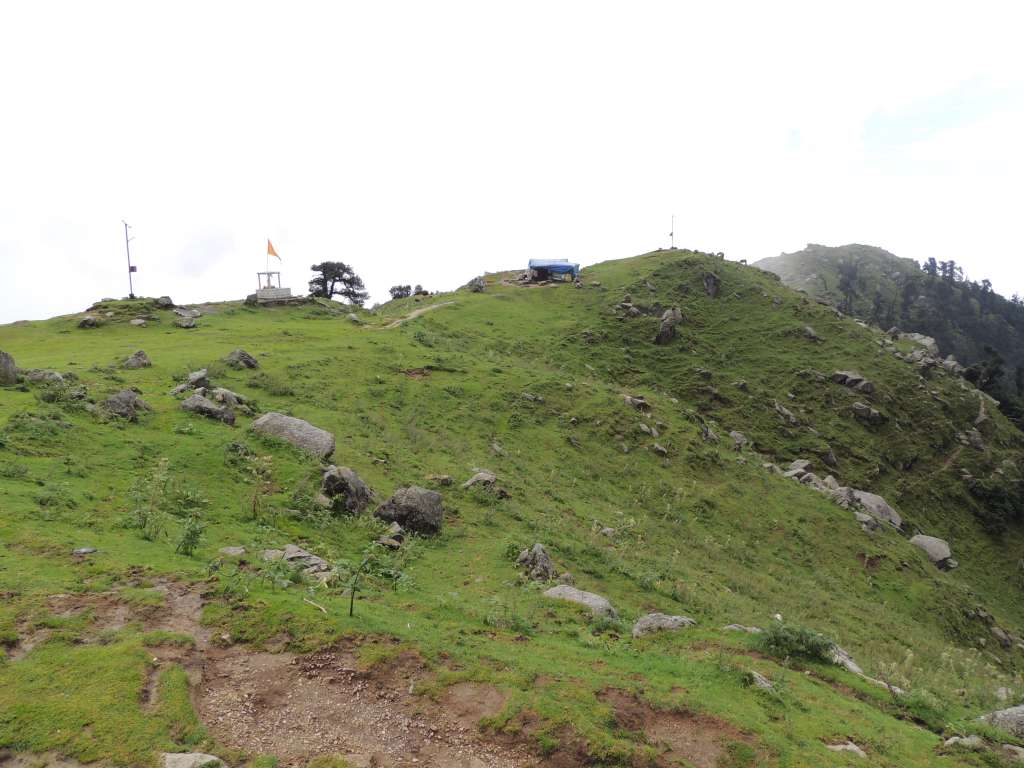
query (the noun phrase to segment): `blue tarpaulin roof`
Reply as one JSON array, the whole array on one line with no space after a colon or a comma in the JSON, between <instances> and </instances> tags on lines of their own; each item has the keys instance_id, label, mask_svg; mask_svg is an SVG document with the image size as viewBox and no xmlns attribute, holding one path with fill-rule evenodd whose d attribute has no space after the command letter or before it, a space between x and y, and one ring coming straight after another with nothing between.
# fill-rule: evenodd
<instances>
[{"instance_id":1,"label":"blue tarpaulin roof","mask_svg":"<svg viewBox=\"0 0 1024 768\"><path fill-rule=\"evenodd\" d=\"M579 263L570 263L565 259L529 259L529 269L543 269L555 274L572 274L575 278L579 273Z\"/></svg>"}]
</instances>

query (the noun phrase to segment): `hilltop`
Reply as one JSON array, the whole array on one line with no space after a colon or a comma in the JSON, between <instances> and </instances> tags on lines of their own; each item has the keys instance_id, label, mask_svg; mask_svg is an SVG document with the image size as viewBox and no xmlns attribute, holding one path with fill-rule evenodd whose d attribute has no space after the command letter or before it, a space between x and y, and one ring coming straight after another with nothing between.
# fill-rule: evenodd
<instances>
[{"instance_id":1,"label":"hilltop","mask_svg":"<svg viewBox=\"0 0 1024 768\"><path fill-rule=\"evenodd\" d=\"M522 285L508 272L450 294L399 299L368 313L325 301L269 309L232 302L174 309L149 300L99 302L87 313L0 328L8 386L0 389L0 679L0 749L61 757L62 764L156 765L162 753L204 753L236 766L778 766L1000 766L1024 740L977 719L1024 699L1021 500L1022 435L982 392L942 365L923 365L928 350L837 314L759 269L674 249L586 267L579 284ZM571 586L591 594L589 609L555 597ZM946 740L976 734L978 749Z\"/></svg>"},{"instance_id":2,"label":"hilltop","mask_svg":"<svg viewBox=\"0 0 1024 768\"><path fill-rule=\"evenodd\" d=\"M954 261L938 263L933 259L921 266L911 259L900 258L880 248L864 245L833 247L811 244L801 251L760 260L753 265L778 275L786 285L831 303L848 313L884 328L896 326L903 331L920 333L935 338L942 355L952 355L965 365L987 365L998 359L1002 373L985 388L1000 399L1021 397L1024 393L1024 305L1016 295L1007 299L995 292L988 280L977 282L964 279L963 268ZM1019 418L1019 405L1010 412Z\"/></svg>"}]
</instances>

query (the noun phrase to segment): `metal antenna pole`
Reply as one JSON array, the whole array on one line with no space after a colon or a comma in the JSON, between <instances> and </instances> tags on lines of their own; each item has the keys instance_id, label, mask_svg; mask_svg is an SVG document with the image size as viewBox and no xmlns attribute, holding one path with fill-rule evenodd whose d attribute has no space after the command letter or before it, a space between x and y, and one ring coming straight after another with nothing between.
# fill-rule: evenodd
<instances>
[{"instance_id":1,"label":"metal antenna pole","mask_svg":"<svg viewBox=\"0 0 1024 768\"><path fill-rule=\"evenodd\" d=\"M130 239L128 235L128 230L130 227L125 220L122 220L125 230L125 234L126 252L128 264L129 283L130 289L129 296L130 300L135 298L133 290L132 273L134 270L131 264L130 255L130 249L129 245Z\"/></svg>"}]
</instances>

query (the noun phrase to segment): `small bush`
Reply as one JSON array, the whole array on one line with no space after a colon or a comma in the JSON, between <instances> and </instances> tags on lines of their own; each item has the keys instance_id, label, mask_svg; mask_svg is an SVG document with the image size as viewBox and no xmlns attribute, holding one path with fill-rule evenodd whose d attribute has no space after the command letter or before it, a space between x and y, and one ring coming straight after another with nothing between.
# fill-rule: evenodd
<instances>
[{"instance_id":1,"label":"small bush","mask_svg":"<svg viewBox=\"0 0 1024 768\"><path fill-rule=\"evenodd\" d=\"M810 629L780 622L776 622L758 636L757 646L766 653L781 658L793 657L833 664L833 655L836 645L832 640Z\"/></svg>"}]
</instances>

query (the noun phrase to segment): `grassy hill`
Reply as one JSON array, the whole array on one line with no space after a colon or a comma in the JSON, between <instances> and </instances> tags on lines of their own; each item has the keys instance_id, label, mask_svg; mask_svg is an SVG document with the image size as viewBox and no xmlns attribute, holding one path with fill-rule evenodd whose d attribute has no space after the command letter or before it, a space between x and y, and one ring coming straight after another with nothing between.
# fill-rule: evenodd
<instances>
[{"instance_id":1,"label":"grassy hill","mask_svg":"<svg viewBox=\"0 0 1024 768\"><path fill-rule=\"evenodd\" d=\"M1017 742L976 722L977 715L1021 700L1022 537L1013 504L1020 482L1022 435L993 408L982 426L983 448L965 447L958 436L976 423L978 391L939 371L926 380L882 348L879 334L836 315L759 270L690 251L662 251L584 269L583 285L518 286L504 275L487 276L487 290L394 301L353 321L345 308L325 302L278 308L210 304L191 331L173 326L174 315L144 300L98 305L99 328L79 329L80 315L0 327L0 346L23 368L61 370L65 382L27 381L0 390L0 595L0 749L121 765L154 765L160 752L202 750L236 765L443 765L940 766L1001 764L998 754L942 746L951 734L981 733L995 745ZM354 469L376 494L371 510L402 486L419 485L441 492L446 516L439 536L410 536L397 551L376 543L387 528L368 512L352 517L317 505L323 463L286 443L255 433L240 410L234 426L185 412L171 388L204 366L213 384L249 397L253 413L290 413L336 435L333 463ZM882 494L904 517L904 530L866 531L831 499L764 466L801 458L845 485ZM610 599L618 617L602 617L542 594L550 585L524 579L515 557L538 541L584 591ZM258 553L296 543L338 567L338 577L324 585ZM807 628L837 641L873 677L905 690L902 695L817 657ZM907 540L918 531L948 540L960 567L942 572ZM692 617L696 627L633 638L632 622L651 611ZM131 387L152 407L134 422L109 415L102 401ZM674 305L684 316L669 344L654 344L662 309ZM856 370L876 385L870 394L830 382L835 369ZM235 370L222 360L239 346L257 358L260 368ZM503 492L460 485L480 469L493 471ZM867 401L887 420L867 425L852 415L856 401ZM773 629L775 649L762 636L723 629L729 623ZM153 367L126 371L121 362L142 348ZM736 429L752 443L738 452L728 434ZM850 741L868 757L827 749ZM646 398L650 412L636 409L623 395ZM637 312L618 309L626 293Z\"/></svg>"},{"instance_id":2,"label":"grassy hill","mask_svg":"<svg viewBox=\"0 0 1024 768\"><path fill-rule=\"evenodd\" d=\"M922 333L936 338L943 356L952 354L966 366L990 360L989 347L995 350L1005 363L1002 379L992 383L990 390L1000 399L1024 396L1024 307L1016 295L1009 300L995 292L987 281L967 281L954 262L946 262L950 267L944 276L936 264L933 275L923 270L914 260L900 258L880 248L863 245L832 247L813 244L801 251L760 260L754 265L779 276L786 285L830 302L847 312L886 328L896 325L901 330Z\"/></svg>"}]
</instances>

